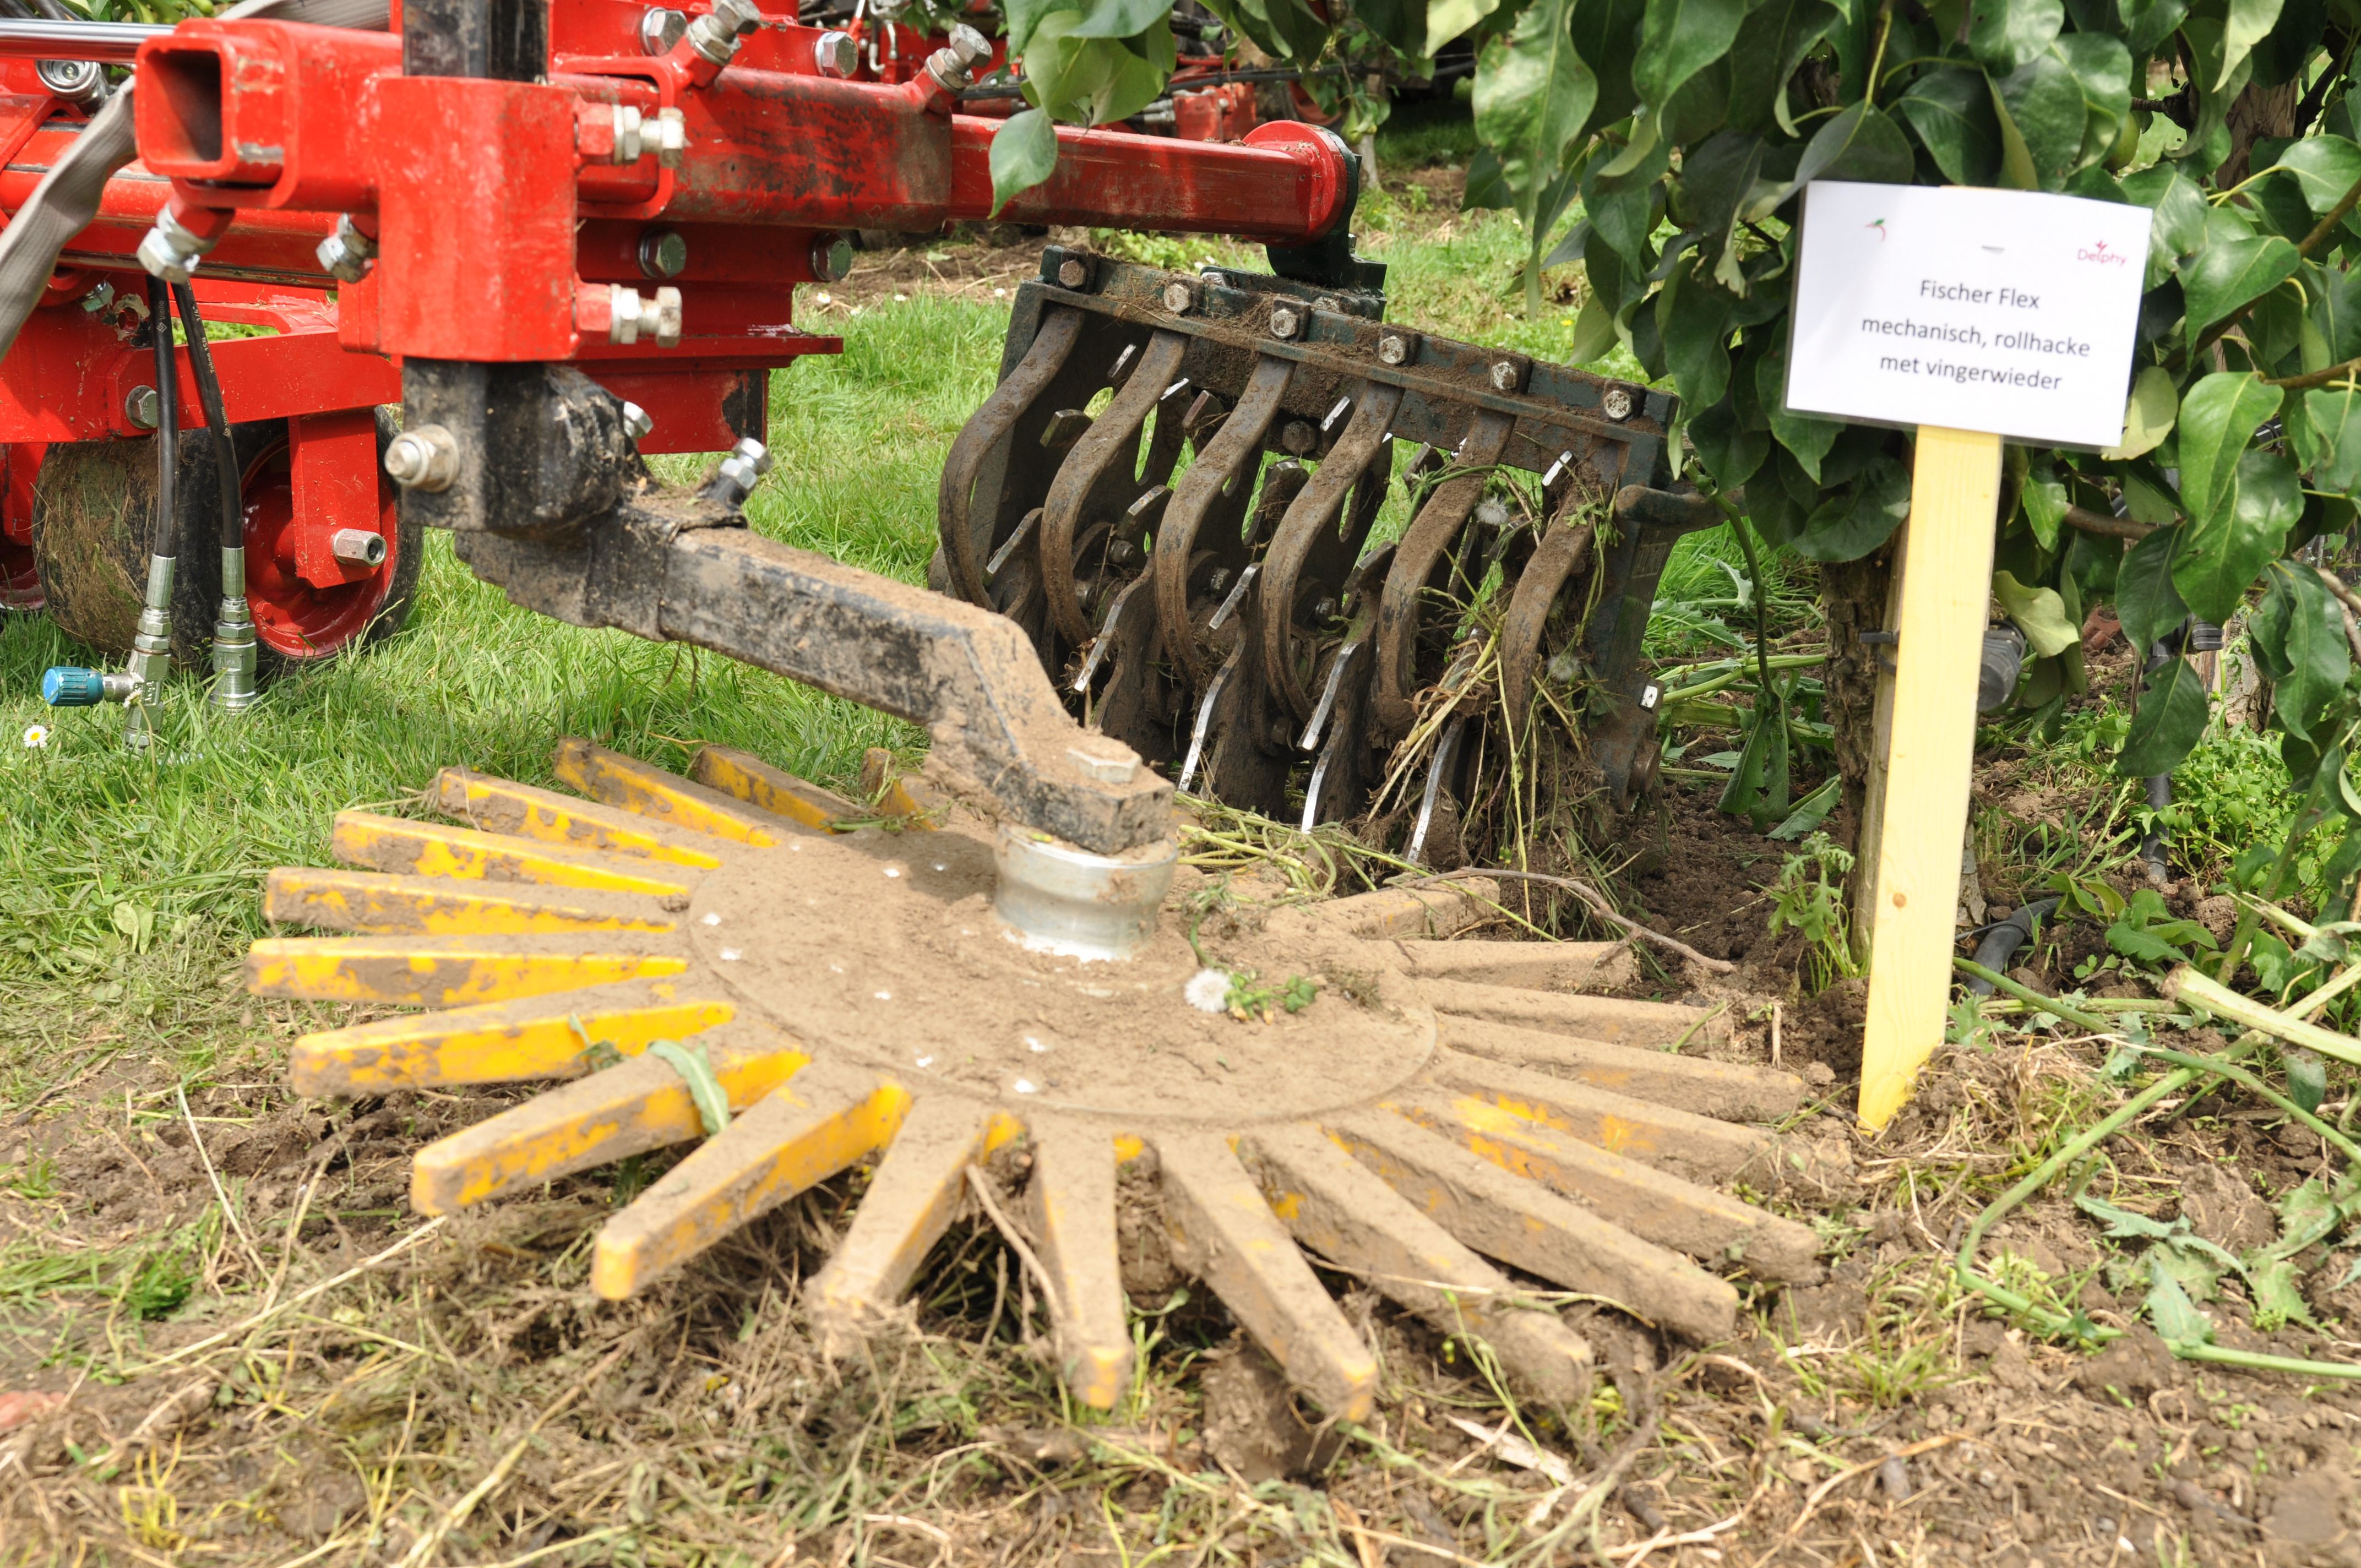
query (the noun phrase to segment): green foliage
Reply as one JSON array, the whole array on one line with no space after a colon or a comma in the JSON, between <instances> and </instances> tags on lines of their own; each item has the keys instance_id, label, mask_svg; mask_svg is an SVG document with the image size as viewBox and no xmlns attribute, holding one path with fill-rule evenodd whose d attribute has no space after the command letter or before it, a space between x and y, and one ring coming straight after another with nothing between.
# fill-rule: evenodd
<instances>
[{"instance_id":1,"label":"green foliage","mask_svg":"<svg viewBox=\"0 0 2361 1568\"><path fill-rule=\"evenodd\" d=\"M1773 907L1765 929L1773 937L1792 928L1803 935L1816 957L1823 981L1858 974L1859 968L1850 945L1843 882L1854 866L1854 856L1817 831L1805 839L1798 852L1788 856L1766 894Z\"/></svg>"}]
</instances>

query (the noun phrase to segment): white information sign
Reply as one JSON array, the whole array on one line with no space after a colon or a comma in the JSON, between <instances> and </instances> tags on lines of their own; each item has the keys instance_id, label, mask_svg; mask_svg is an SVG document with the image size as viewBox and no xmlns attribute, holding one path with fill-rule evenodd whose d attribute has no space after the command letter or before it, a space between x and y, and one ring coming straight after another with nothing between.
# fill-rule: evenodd
<instances>
[{"instance_id":1,"label":"white information sign","mask_svg":"<svg viewBox=\"0 0 2361 1568\"><path fill-rule=\"evenodd\" d=\"M1971 188L1815 181L1806 189L1785 400L1791 410L1896 424L1940 426L2057 444L2106 448L2121 442L2152 212L2145 207L2049 194Z\"/></svg>"}]
</instances>

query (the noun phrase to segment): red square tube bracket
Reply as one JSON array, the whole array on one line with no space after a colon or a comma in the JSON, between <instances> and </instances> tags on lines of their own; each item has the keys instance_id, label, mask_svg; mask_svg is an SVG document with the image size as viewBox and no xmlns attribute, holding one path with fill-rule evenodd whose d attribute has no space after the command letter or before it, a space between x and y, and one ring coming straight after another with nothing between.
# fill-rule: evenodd
<instances>
[{"instance_id":1,"label":"red square tube bracket","mask_svg":"<svg viewBox=\"0 0 2361 1568\"><path fill-rule=\"evenodd\" d=\"M219 21L194 19L142 44L138 55L134 115L142 159L151 171L174 181L182 197L217 207L291 207L332 213L370 207L377 128L372 82L401 71L401 40L389 34L263 20Z\"/></svg>"},{"instance_id":2,"label":"red square tube bracket","mask_svg":"<svg viewBox=\"0 0 2361 1568\"><path fill-rule=\"evenodd\" d=\"M562 87L494 80L397 76L377 85L382 123L401 133L380 142L379 308L380 345L390 354L456 361L502 363L573 358L577 345L576 263L576 96Z\"/></svg>"}]
</instances>

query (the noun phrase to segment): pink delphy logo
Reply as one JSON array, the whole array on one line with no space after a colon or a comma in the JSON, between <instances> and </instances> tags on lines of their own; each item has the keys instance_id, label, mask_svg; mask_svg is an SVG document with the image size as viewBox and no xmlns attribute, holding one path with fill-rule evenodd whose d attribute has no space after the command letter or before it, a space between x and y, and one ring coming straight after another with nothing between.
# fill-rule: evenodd
<instances>
[{"instance_id":1,"label":"pink delphy logo","mask_svg":"<svg viewBox=\"0 0 2361 1568\"><path fill-rule=\"evenodd\" d=\"M2103 265L2127 265L2127 258L2125 253L2110 250L2106 241L2103 239L2095 242L2092 247L2078 249L2077 260Z\"/></svg>"}]
</instances>

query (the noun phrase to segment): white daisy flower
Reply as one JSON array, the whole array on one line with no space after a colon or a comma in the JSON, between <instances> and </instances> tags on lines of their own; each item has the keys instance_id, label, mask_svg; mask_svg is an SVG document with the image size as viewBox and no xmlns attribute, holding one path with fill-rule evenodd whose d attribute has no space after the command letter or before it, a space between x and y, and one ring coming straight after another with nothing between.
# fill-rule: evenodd
<instances>
[{"instance_id":1,"label":"white daisy flower","mask_svg":"<svg viewBox=\"0 0 2361 1568\"><path fill-rule=\"evenodd\" d=\"M28 749L45 749L49 742L49 733L45 726L38 724L30 725L23 733L23 745Z\"/></svg>"},{"instance_id":2,"label":"white daisy flower","mask_svg":"<svg viewBox=\"0 0 2361 1568\"><path fill-rule=\"evenodd\" d=\"M1211 967L1201 970L1184 984L1183 998L1192 1008L1211 1014L1222 1014L1228 1008L1226 1000L1233 978L1225 972Z\"/></svg>"}]
</instances>

